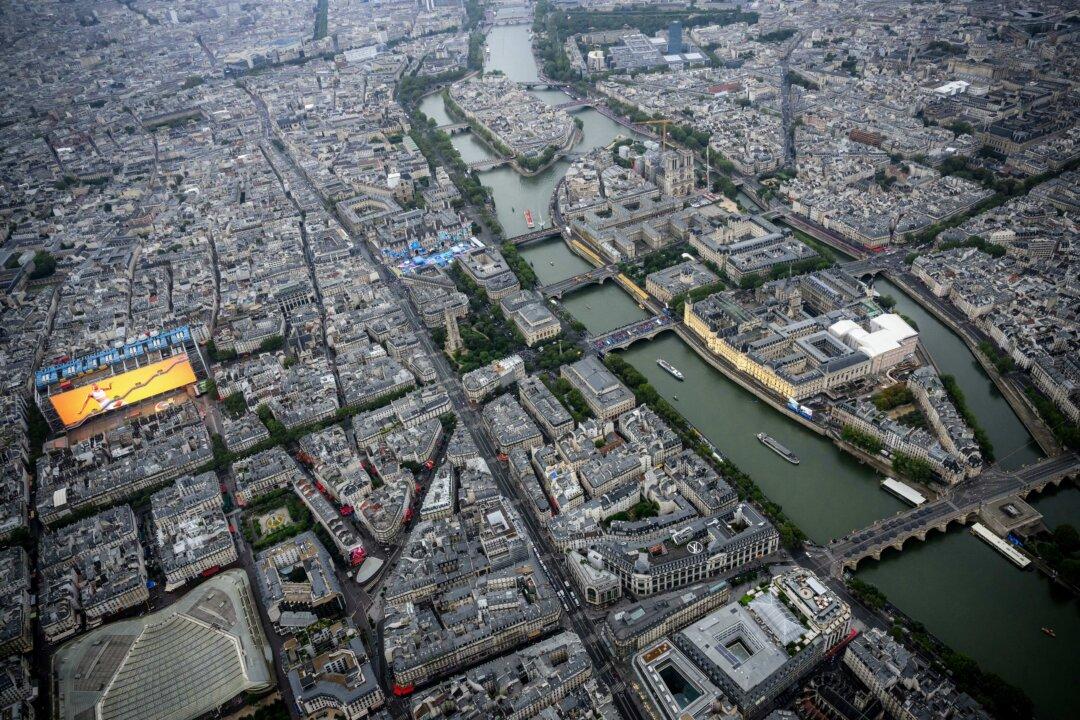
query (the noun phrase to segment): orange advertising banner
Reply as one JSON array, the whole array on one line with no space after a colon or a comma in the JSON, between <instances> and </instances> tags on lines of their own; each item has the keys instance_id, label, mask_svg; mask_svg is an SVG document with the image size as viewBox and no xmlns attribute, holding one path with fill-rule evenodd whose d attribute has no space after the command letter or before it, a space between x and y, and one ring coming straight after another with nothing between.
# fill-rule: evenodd
<instances>
[{"instance_id":1,"label":"orange advertising banner","mask_svg":"<svg viewBox=\"0 0 1080 720\"><path fill-rule=\"evenodd\" d=\"M95 383L50 396L50 401L66 427L72 427L80 424L88 418L137 403L143 400L196 382L193 368L185 355L178 355L122 374L100 380Z\"/></svg>"}]
</instances>

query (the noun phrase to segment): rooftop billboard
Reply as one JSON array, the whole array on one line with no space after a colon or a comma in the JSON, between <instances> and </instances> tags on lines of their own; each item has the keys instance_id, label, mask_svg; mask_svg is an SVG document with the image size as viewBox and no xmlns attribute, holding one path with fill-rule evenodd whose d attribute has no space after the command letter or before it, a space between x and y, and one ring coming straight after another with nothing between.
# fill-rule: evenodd
<instances>
[{"instance_id":1,"label":"rooftop billboard","mask_svg":"<svg viewBox=\"0 0 1080 720\"><path fill-rule=\"evenodd\" d=\"M127 406L135 404L143 400L196 382L195 373L186 355L178 355L77 388L49 396L49 400L66 428L79 425L89 418Z\"/></svg>"}]
</instances>

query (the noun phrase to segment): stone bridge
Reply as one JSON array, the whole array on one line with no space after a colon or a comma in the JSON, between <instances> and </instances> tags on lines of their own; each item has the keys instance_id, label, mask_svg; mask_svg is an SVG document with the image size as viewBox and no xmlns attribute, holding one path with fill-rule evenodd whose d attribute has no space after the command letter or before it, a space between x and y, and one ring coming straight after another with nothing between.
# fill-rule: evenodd
<instances>
[{"instance_id":1,"label":"stone bridge","mask_svg":"<svg viewBox=\"0 0 1080 720\"><path fill-rule=\"evenodd\" d=\"M851 275L857 278L863 278L875 276L886 270L884 259L879 256L872 256L865 259L841 264L840 268Z\"/></svg>"},{"instance_id":2,"label":"stone bridge","mask_svg":"<svg viewBox=\"0 0 1080 720\"><path fill-rule=\"evenodd\" d=\"M508 239L509 242L516 246L521 247L537 242L561 236L561 232L555 227L549 227L531 231Z\"/></svg>"},{"instance_id":3,"label":"stone bridge","mask_svg":"<svg viewBox=\"0 0 1080 720\"><path fill-rule=\"evenodd\" d=\"M554 109L569 110L593 106L593 101L586 99L580 99L578 100L572 100L561 103L554 106Z\"/></svg>"},{"instance_id":4,"label":"stone bridge","mask_svg":"<svg viewBox=\"0 0 1080 720\"><path fill-rule=\"evenodd\" d=\"M619 268L613 264L601 266L549 285L545 285L539 288L546 298L561 298L566 293L571 292L591 284L601 284L607 280L619 274Z\"/></svg>"},{"instance_id":5,"label":"stone bridge","mask_svg":"<svg viewBox=\"0 0 1080 720\"><path fill-rule=\"evenodd\" d=\"M458 134L470 131L470 127L468 123L464 122L454 123L438 126L436 129L444 132L450 135Z\"/></svg>"},{"instance_id":6,"label":"stone bridge","mask_svg":"<svg viewBox=\"0 0 1080 720\"><path fill-rule=\"evenodd\" d=\"M1042 490L1049 484L1057 485L1080 470L1080 458L1073 452L1010 471L995 466L986 470L979 476L960 483L937 499L881 520L830 543L827 550L831 573L838 577L846 570L854 570L861 561L867 558L880 559L882 553L891 548L900 551L906 542L913 539L924 541L932 530L945 532L952 523L968 524L973 521L982 507L1016 495L1023 497Z\"/></svg>"},{"instance_id":7,"label":"stone bridge","mask_svg":"<svg viewBox=\"0 0 1080 720\"><path fill-rule=\"evenodd\" d=\"M619 327L605 333L589 337L588 341L591 347L601 355L613 350L626 348L638 340L650 339L662 332L675 329L675 321L667 315L657 315Z\"/></svg>"},{"instance_id":8,"label":"stone bridge","mask_svg":"<svg viewBox=\"0 0 1080 720\"><path fill-rule=\"evenodd\" d=\"M499 157L497 158L491 158L475 161L468 164L469 168L478 172L482 172L496 168L511 162L511 158L503 157Z\"/></svg>"}]
</instances>

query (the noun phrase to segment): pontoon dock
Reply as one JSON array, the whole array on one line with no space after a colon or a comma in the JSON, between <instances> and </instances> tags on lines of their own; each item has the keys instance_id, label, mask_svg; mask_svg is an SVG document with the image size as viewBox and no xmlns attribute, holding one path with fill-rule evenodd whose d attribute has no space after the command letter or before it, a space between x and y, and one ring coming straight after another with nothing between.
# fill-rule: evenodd
<instances>
[{"instance_id":1,"label":"pontoon dock","mask_svg":"<svg viewBox=\"0 0 1080 720\"><path fill-rule=\"evenodd\" d=\"M923 495L907 485L892 478L887 478L880 483L882 488L894 495L914 506L919 506L925 503L926 499Z\"/></svg>"},{"instance_id":2,"label":"pontoon dock","mask_svg":"<svg viewBox=\"0 0 1080 720\"><path fill-rule=\"evenodd\" d=\"M971 529L972 533L977 537L983 540L997 550L1009 560L1022 569L1027 567L1031 561L1011 545L1000 538L980 523L975 523Z\"/></svg>"}]
</instances>

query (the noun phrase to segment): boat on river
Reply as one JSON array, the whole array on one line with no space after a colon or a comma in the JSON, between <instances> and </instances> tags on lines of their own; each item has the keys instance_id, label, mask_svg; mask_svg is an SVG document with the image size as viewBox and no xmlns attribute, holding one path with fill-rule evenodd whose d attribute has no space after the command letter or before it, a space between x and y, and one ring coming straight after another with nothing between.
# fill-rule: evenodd
<instances>
[{"instance_id":1,"label":"boat on river","mask_svg":"<svg viewBox=\"0 0 1080 720\"><path fill-rule=\"evenodd\" d=\"M657 363L659 366L680 381L684 380L684 376L682 372L662 358L658 358Z\"/></svg>"},{"instance_id":2,"label":"boat on river","mask_svg":"<svg viewBox=\"0 0 1080 720\"><path fill-rule=\"evenodd\" d=\"M784 459L793 464L797 465L801 462L794 453L770 436L764 433L760 433L756 435L759 441Z\"/></svg>"},{"instance_id":3,"label":"boat on river","mask_svg":"<svg viewBox=\"0 0 1080 720\"><path fill-rule=\"evenodd\" d=\"M531 229L535 227L533 216L530 209L526 209L523 214L528 228Z\"/></svg>"}]
</instances>

